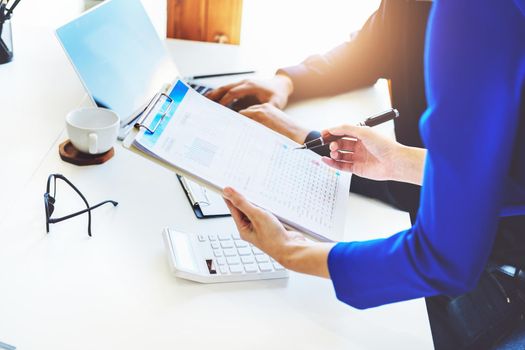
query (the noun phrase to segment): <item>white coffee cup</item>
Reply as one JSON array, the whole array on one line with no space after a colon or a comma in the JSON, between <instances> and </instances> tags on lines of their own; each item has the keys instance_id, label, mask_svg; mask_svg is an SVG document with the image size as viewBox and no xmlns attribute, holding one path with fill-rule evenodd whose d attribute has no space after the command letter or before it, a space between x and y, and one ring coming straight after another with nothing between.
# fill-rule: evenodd
<instances>
[{"instance_id":1,"label":"white coffee cup","mask_svg":"<svg viewBox=\"0 0 525 350\"><path fill-rule=\"evenodd\" d=\"M110 150L116 142L120 124L118 115L114 112L107 109L95 107L85 107L71 111L66 117L66 125L69 138L74 147L78 150L84 153L95 154L99 154L104 153Z\"/></svg>"}]
</instances>

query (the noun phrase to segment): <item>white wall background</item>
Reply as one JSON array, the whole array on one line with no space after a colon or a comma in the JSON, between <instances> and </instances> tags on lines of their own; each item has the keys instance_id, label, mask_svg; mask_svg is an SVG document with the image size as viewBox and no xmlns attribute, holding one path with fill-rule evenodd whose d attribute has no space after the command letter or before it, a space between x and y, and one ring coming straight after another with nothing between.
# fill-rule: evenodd
<instances>
[{"instance_id":1,"label":"white wall background","mask_svg":"<svg viewBox=\"0 0 525 350\"><path fill-rule=\"evenodd\" d=\"M244 0L241 41L249 62L255 67L275 68L298 63L309 55L324 52L348 39L351 33L359 29L370 15L378 7L380 0L326 0L322 2L311 0ZM80 14L84 8L84 0L23 0L20 4L13 18L13 23L16 32L18 26L43 28L47 31L52 31ZM166 38L167 0L141 0L161 38Z\"/></svg>"},{"instance_id":2,"label":"white wall background","mask_svg":"<svg viewBox=\"0 0 525 350\"><path fill-rule=\"evenodd\" d=\"M47 1L39 0L22 0L14 13L13 20L13 24L34 27L39 27L53 30L71 20L84 11L84 0L51 0ZM167 0L141 0L146 10L157 30L161 38L166 38L167 5Z\"/></svg>"},{"instance_id":3,"label":"white wall background","mask_svg":"<svg viewBox=\"0 0 525 350\"><path fill-rule=\"evenodd\" d=\"M241 40L241 45L251 52L255 62L264 62L264 66L272 65L279 66L296 63L312 53L324 52L349 38L350 33L360 28L372 12L378 7L380 0L327 0L323 2L311 0L244 0ZM51 0L47 1L37 0L25 0L20 3L12 22L38 27L55 28L67 22L82 12L84 8L84 0ZM141 0L162 39L166 36L167 0Z\"/></svg>"}]
</instances>

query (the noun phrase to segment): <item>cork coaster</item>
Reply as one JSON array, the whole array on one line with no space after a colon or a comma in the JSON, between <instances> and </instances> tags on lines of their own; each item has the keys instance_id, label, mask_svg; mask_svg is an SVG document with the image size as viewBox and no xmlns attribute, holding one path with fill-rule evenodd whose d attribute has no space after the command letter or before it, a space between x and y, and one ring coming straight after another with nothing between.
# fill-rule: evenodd
<instances>
[{"instance_id":1,"label":"cork coaster","mask_svg":"<svg viewBox=\"0 0 525 350\"><path fill-rule=\"evenodd\" d=\"M114 156L114 148L112 148L108 151L104 153L100 154L88 154L78 151L68 139L59 145L59 153L62 160L69 163L81 166L101 164L106 162Z\"/></svg>"}]
</instances>

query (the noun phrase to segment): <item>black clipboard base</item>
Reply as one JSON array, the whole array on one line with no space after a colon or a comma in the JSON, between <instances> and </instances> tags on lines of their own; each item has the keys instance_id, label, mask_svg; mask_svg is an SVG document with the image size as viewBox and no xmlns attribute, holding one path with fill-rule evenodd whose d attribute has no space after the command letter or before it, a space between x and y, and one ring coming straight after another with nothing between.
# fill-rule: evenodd
<instances>
[{"instance_id":1,"label":"black clipboard base","mask_svg":"<svg viewBox=\"0 0 525 350\"><path fill-rule=\"evenodd\" d=\"M198 219L205 219L216 218L227 217L231 216L230 214L208 215L204 215L200 206L198 203L194 203L190 195L183 182L183 178L181 175L177 174L176 175L182 188L195 215Z\"/></svg>"}]
</instances>

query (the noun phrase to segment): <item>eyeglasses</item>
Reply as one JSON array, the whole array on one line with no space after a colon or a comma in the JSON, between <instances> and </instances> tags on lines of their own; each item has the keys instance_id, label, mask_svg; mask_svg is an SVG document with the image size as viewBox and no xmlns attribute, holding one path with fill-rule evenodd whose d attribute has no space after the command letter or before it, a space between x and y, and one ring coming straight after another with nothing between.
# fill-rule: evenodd
<instances>
[{"instance_id":1,"label":"eyeglasses","mask_svg":"<svg viewBox=\"0 0 525 350\"><path fill-rule=\"evenodd\" d=\"M46 219L46 232L49 233L49 225L63 221L77 216L88 212L88 234L91 238L91 211L107 203L113 204L113 206L117 206L118 202L110 200L104 201L90 207L85 197L67 178L60 174L51 174L48 178L47 182L46 191L44 195L44 199ZM76 212L72 214L57 218L51 218L55 208L56 196L56 180L58 179L62 180L72 187L75 192L82 198L87 207L86 209ZM53 185L53 194L51 197L51 185Z\"/></svg>"}]
</instances>

